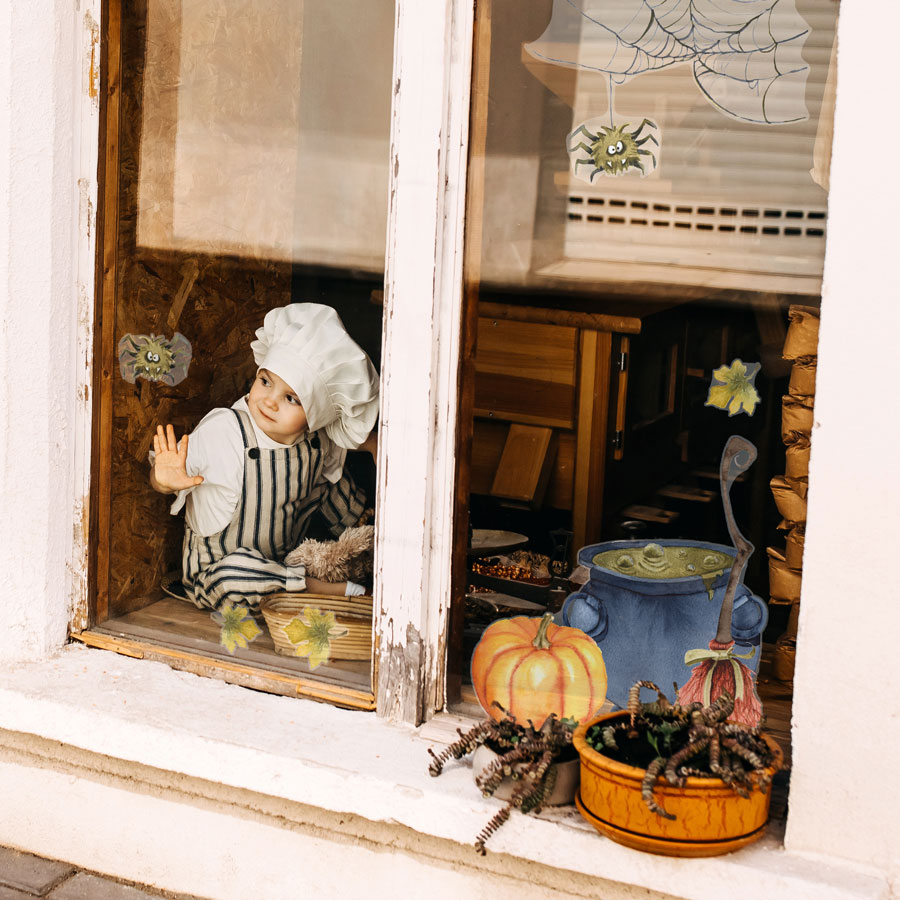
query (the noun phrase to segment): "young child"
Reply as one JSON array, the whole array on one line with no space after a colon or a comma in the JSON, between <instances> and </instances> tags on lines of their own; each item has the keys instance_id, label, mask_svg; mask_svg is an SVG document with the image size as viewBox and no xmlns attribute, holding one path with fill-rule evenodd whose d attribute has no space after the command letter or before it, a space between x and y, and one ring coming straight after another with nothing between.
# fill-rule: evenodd
<instances>
[{"instance_id":1,"label":"young child","mask_svg":"<svg viewBox=\"0 0 900 900\"><path fill-rule=\"evenodd\" d=\"M285 566L281 560L302 541L313 513L321 511L335 535L356 524L365 508L364 497L343 468L347 449L375 450L374 426L378 413L378 374L368 357L346 332L335 310L321 304L299 303L269 311L251 346L259 370L248 395L237 400L230 409L212 409L189 436L176 443L173 426L158 426L151 458L150 486L163 493L178 493L170 511L176 515L184 506L183 583L188 597L198 606L216 609L226 601L258 605L260 598L273 593L308 591L329 594L360 594L364 589L352 583L328 584L306 576L304 566Z\"/></svg>"}]
</instances>

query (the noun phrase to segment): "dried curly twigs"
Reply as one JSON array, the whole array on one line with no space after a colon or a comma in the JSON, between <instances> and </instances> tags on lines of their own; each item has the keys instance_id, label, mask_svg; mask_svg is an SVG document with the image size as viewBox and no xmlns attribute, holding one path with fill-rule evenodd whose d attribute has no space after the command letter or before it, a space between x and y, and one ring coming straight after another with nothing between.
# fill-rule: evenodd
<instances>
[{"instance_id":1,"label":"dried curly twigs","mask_svg":"<svg viewBox=\"0 0 900 900\"><path fill-rule=\"evenodd\" d=\"M572 742L574 723L549 715L541 729L535 729L531 720L525 727L495 703L505 713L504 718L498 721L490 720L480 723L465 733L457 729L460 738L437 755L429 748L432 761L428 770L433 777L439 775L448 759L459 759L472 752L481 744L489 744L499 755L475 780L485 797L492 796L505 777L520 781L509 800L491 819L477 837L474 848L482 855L486 854L485 843L490 837L509 817L513 808L518 808L524 813L540 811L553 789L557 772L553 762Z\"/></svg>"},{"instance_id":2,"label":"dried curly twigs","mask_svg":"<svg viewBox=\"0 0 900 900\"><path fill-rule=\"evenodd\" d=\"M656 755L647 766L642 785L642 797L649 810L667 819L675 818L654 799L653 790L661 774L671 785L683 787L687 777L719 778L744 798L756 787L764 791L769 787L771 776L767 769L773 765L773 755L759 735L759 729L727 721L734 709L734 699L727 691L707 707L695 702L685 706L670 703L654 682L640 681L629 691L628 716L615 723L592 727L586 737L589 745L599 752L619 758L628 753L627 742L645 742ZM640 691L642 687L657 691L657 700L647 703L640 703ZM623 734L624 746L616 738Z\"/></svg>"}]
</instances>

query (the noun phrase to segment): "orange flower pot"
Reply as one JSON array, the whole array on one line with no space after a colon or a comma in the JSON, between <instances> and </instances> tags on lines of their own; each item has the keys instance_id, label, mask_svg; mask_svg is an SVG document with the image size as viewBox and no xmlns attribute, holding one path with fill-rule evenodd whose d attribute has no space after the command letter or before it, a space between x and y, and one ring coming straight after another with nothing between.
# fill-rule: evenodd
<instances>
[{"instance_id":1,"label":"orange flower pot","mask_svg":"<svg viewBox=\"0 0 900 900\"><path fill-rule=\"evenodd\" d=\"M688 777L684 787L672 786L661 776L654 790L656 801L677 818L669 820L649 811L642 798L641 787L646 770L618 762L597 752L586 743L586 731L595 724L627 716L623 711L599 717L581 724L574 734L573 743L581 758L581 779L576 804L580 812L599 831L615 841L635 849L669 856L696 857L720 855L740 848L763 836L768 818L771 789L751 791L749 798L742 798L720 779ZM775 765L767 771L773 775L784 757L779 746L765 734L763 738L775 756Z\"/></svg>"}]
</instances>

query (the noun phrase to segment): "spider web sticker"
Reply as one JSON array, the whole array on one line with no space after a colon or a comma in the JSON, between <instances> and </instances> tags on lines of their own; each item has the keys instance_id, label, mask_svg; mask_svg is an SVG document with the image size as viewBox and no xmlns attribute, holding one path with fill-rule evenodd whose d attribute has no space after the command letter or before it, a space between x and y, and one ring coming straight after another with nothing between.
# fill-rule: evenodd
<instances>
[{"instance_id":1,"label":"spider web sticker","mask_svg":"<svg viewBox=\"0 0 900 900\"><path fill-rule=\"evenodd\" d=\"M554 0L551 20L542 37L524 47L533 57L565 67L599 71L610 77L610 85L622 84L634 77L677 64L692 64L694 82L710 103L726 115L744 121L768 125L802 121L809 117L804 98L808 69L801 52L810 29L792 0Z\"/></svg>"}]
</instances>

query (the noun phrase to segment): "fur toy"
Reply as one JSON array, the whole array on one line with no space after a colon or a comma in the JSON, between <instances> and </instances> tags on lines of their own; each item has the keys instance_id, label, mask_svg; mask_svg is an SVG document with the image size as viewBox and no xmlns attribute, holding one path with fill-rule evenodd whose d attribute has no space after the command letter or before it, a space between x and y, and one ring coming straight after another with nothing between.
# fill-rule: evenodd
<instances>
[{"instance_id":1,"label":"fur toy","mask_svg":"<svg viewBox=\"0 0 900 900\"><path fill-rule=\"evenodd\" d=\"M372 577L374 560L374 525L365 525L346 529L336 541L305 540L285 557L284 563L289 566L304 565L308 575L330 583L350 581L360 584L370 583Z\"/></svg>"}]
</instances>

